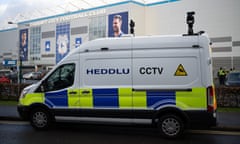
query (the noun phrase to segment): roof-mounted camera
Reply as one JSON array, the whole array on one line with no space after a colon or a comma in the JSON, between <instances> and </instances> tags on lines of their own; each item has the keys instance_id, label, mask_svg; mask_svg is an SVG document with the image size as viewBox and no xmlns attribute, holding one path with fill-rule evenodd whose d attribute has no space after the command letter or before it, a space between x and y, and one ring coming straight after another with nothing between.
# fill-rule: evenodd
<instances>
[{"instance_id":1,"label":"roof-mounted camera","mask_svg":"<svg viewBox=\"0 0 240 144\"><path fill-rule=\"evenodd\" d=\"M188 33L186 34L184 34L184 36L195 35L200 35L204 33L204 31L201 31L197 33L194 33L193 26L195 22L195 17L194 19L195 12L193 11L189 12L187 12L186 22L188 26Z\"/></svg>"},{"instance_id":2,"label":"roof-mounted camera","mask_svg":"<svg viewBox=\"0 0 240 144\"><path fill-rule=\"evenodd\" d=\"M195 21L194 18L195 12L187 12L187 15L186 22L188 25L188 35L193 35L194 34L193 27Z\"/></svg>"}]
</instances>

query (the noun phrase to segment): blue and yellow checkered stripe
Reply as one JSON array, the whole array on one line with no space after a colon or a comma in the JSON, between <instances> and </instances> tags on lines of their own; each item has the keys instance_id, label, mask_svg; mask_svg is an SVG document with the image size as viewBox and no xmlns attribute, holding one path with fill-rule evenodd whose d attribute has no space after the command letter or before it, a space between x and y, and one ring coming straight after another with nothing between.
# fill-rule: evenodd
<instances>
[{"instance_id":1,"label":"blue and yellow checkered stripe","mask_svg":"<svg viewBox=\"0 0 240 144\"><path fill-rule=\"evenodd\" d=\"M207 107L206 88L194 88L190 91L147 91L149 90L141 91L133 91L132 88L105 88L97 89L86 88L82 89L68 89L56 92L39 93L27 94L25 98L20 101L24 105L30 105L36 102L44 103L50 107L58 107L81 108L93 108L128 109L158 109L164 106L169 105L175 106L185 110L192 109L202 109ZM84 92L87 91L87 93Z\"/></svg>"}]
</instances>

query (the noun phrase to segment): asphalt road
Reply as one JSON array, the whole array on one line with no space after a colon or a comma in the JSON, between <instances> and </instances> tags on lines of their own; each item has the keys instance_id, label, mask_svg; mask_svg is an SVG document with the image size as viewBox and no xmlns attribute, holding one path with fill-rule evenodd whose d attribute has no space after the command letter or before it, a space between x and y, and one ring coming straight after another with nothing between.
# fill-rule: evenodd
<instances>
[{"instance_id":1,"label":"asphalt road","mask_svg":"<svg viewBox=\"0 0 240 144\"><path fill-rule=\"evenodd\" d=\"M239 144L240 140L240 132L213 131L202 130L188 131L181 139L173 140L165 139L159 136L156 129L150 127L145 125L115 125L85 124L73 123L69 124L65 123L59 123L48 131L36 131L30 126L28 122L16 121L0 121L0 144L64 144L162 144L225 144Z\"/></svg>"}]
</instances>

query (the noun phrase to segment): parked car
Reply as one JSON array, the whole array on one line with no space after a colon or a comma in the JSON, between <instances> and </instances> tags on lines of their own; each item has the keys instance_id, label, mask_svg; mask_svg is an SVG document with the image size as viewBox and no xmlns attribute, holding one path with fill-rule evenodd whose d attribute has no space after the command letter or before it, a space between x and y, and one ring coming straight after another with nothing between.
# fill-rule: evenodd
<instances>
[{"instance_id":1,"label":"parked car","mask_svg":"<svg viewBox=\"0 0 240 144\"><path fill-rule=\"evenodd\" d=\"M34 72L32 75L32 79L36 80L41 79L42 75L42 72Z\"/></svg>"},{"instance_id":2,"label":"parked car","mask_svg":"<svg viewBox=\"0 0 240 144\"><path fill-rule=\"evenodd\" d=\"M8 77L12 72L12 70L8 69L1 69L0 72L0 76L4 76Z\"/></svg>"},{"instance_id":3,"label":"parked car","mask_svg":"<svg viewBox=\"0 0 240 144\"><path fill-rule=\"evenodd\" d=\"M240 86L240 72L232 72L228 74L226 79L225 84L227 86Z\"/></svg>"},{"instance_id":4,"label":"parked car","mask_svg":"<svg viewBox=\"0 0 240 144\"><path fill-rule=\"evenodd\" d=\"M8 77L4 76L0 76L0 83L10 83L10 79Z\"/></svg>"},{"instance_id":5,"label":"parked car","mask_svg":"<svg viewBox=\"0 0 240 144\"><path fill-rule=\"evenodd\" d=\"M41 72L30 72L28 73L27 73L23 75L23 79L40 79L42 74Z\"/></svg>"},{"instance_id":6,"label":"parked car","mask_svg":"<svg viewBox=\"0 0 240 144\"><path fill-rule=\"evenodd\" d=\"M7 69L1 69L0 72L0 83L10 83L11 82L9 78L9 75L13 72L11 70Z\"/></svg>"}]
</instances>

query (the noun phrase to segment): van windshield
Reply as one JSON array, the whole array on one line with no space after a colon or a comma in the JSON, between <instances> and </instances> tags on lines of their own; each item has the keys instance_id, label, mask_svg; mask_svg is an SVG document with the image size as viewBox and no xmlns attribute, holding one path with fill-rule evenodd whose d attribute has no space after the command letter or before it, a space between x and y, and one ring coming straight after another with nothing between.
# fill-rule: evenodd
<instances>
[{"instance_id":1,"label":"van windshield","mask_svg":"<svg viewBox=\"0 0 240 144\"><path fill-rule=\"evenodd\" d=\"M75 68L75 64L64 64L55 70L46 80L45 86L44 86L46 91L51 91L63 89L68 87L72 86L74 82Z\"/></svg>"}]
</instances>

